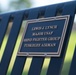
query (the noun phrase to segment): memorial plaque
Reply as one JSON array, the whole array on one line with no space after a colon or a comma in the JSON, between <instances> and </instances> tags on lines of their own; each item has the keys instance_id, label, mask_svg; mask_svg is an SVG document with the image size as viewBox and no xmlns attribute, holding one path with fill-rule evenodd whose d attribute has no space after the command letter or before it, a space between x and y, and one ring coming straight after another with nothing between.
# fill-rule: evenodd
<instances>
[{"instance_id":1,"label":"memorial plaque","mask_svg":"<svg viewBox=\"0 0 76 75\"><path fill-rule=\"evenodd\" d=\"M67 29L70 16L71 15L65 15L63 16L59 16L53 17L43 18L39 19L27 20L26 26L25 28L23 37L20 45L19 50L17 55L20 56L39 56L54 57L60 57L63 46L64 41Z\"/></svg>"}]
</instances>

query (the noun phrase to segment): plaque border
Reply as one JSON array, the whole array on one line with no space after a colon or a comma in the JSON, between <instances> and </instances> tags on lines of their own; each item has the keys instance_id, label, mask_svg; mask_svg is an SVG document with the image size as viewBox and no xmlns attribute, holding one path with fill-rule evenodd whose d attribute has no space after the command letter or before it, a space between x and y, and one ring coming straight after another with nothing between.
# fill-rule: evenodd
<instances>
[{"instance_id":1,"label":"plaque border","mask_svg":"<svg viewBox=\"0 0 76 75\"><path fill-rule=\"evenodd\" d=\"M26 24L23 34L20 45L18 51L17 56L38 56L51 57L60 57L62 49L63 44L64 42L65 36L67 29L70 17L70 15L63 15L61 16L52 17L42 18L38 19L26 20L27 21ZM40 22L51 21L58 20L62 20L65 19L65 21L62 33L59 45L58 50L57 52L20 52L20 51L24 38L25 35L27 30L28 24L33 23Z\"/></svg>"}]
</instances>

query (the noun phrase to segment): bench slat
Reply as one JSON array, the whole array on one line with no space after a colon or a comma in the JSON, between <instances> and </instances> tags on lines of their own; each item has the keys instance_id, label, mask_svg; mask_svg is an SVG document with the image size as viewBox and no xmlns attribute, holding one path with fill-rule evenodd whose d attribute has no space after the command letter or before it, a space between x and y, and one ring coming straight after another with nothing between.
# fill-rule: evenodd
<instances>
[{"instance_id":1,"label":"bench slat","mask_svg":"<svg viewBox=\"0 0 76 75\"><path fill-rule=\"evenodd\" d=\"M69 75L76 75L76 48L75 46L75 50L74 54L71 65L69 73Z\"/></svg>"},{"instance_id":2,"label":"bench slat","mask_svg":"<svg viewBox=\"0 0 76 75\"><path fill-rule=\"evenodd\" d=\"M9 66L10 61L13 51L15 44L18 34L19 30L20 30L21 24L23 17L23 12L17 12L19 13L15 13L14 18L13 25L11 30L10 33L7 44L5 50L2 60L0 64L0 75L6 75L7 70L8 68L8 64ZM6 18L7 20L7 17Z\"/></svg>"},{"instance_id":3,"label":"bench slat","mask_svg":"<svg viewBox=\"0 0 76 75\"><path fill-rule=\"evenodd\" d=\"M0 18L1 18L0 25L0 46L1 46L3 39L7 29L8 23L10 18L10 14L6 15L1 15Z\"/></svg>"}]
</instances>

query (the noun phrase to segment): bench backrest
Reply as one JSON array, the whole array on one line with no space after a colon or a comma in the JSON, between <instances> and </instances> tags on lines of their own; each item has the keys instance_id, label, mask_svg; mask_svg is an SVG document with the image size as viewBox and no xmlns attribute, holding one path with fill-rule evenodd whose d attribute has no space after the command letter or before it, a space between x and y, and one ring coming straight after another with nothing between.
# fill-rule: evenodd
<instances>
[{"instance_id":1,"label":"bench backrest","mask_svg":"<svg viewBox=\"0 0 76 75\"><path fill-rule=\"evenodd\" d=\"M63 69L63 64L67 50L67 48L69 41L68 41L70 36L74 20L74 18L76 10L76 2L73 1L73 2L62 3L60 4L51 5L43 7L36 8L25 10L18 11L10 13L2 14L0 16L0 50L1 48L0 53L0 75L23 75L27 74L23 72L26 72L26 67L30 65L28 65L25 64L27 63L31 65L28 70L28 75L40 75L41 73L41 69L42 71L43 65L45 60L50 59L49 62L49 64L47 68L47 71L45 75L61 75L62 67ZM68 43L64 43L66 44L65 47L64 47L60 57L58 58L54 57L50 58L40 57L30 57L30 62L27 62L29 58L29 57L25 56L27 57L19 57L17 56L18 48L15 48L15 47L18 43L17 41L20 30L23 20L37 19L43 17L51 17L58 16L61 15L70 15L69 27L69 31L65 34L67 34L66 38L68 39L64 40ZM72 62L70 69L71 70L67 69L69 70L68 75L76 75L76 63L75 65L76 61L75 59L76 57L76 52L74 52L74 54ZM8 37L6 37L7 40L6 45L4 50L4 47L1 46L3 46L3 42L5 38L5 33L6 35L8 33L7 29L10 29L8 28L9 22L12 22L12 25L10 30L9 30L10 32ZM7 31L7 33L5 32ZM48 64L48 62L46 63ZM68 38L67 37L68 35Z\"/></svg>"}]
</instances>

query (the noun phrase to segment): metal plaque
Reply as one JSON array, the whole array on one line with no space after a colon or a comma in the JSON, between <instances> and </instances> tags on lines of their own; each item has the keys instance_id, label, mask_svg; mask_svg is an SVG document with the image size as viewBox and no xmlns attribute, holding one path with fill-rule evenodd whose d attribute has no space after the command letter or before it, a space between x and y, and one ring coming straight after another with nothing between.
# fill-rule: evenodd
<instances>
[{"instance_id":1,"label":"metal plaque","mask_svg":"<svg viewBox=\"0 0 76 75\"><path fill-rule=\"evenodd\" d=\"M27 20L26 26L24 32L24 33L19 49L17 56L39 56L54 57L60 57L63 46L64 41L67 29L70 16L71 15L66 15L62 16L50 17L46 18L38 19Z\"/></svg>"}]
</instances>

